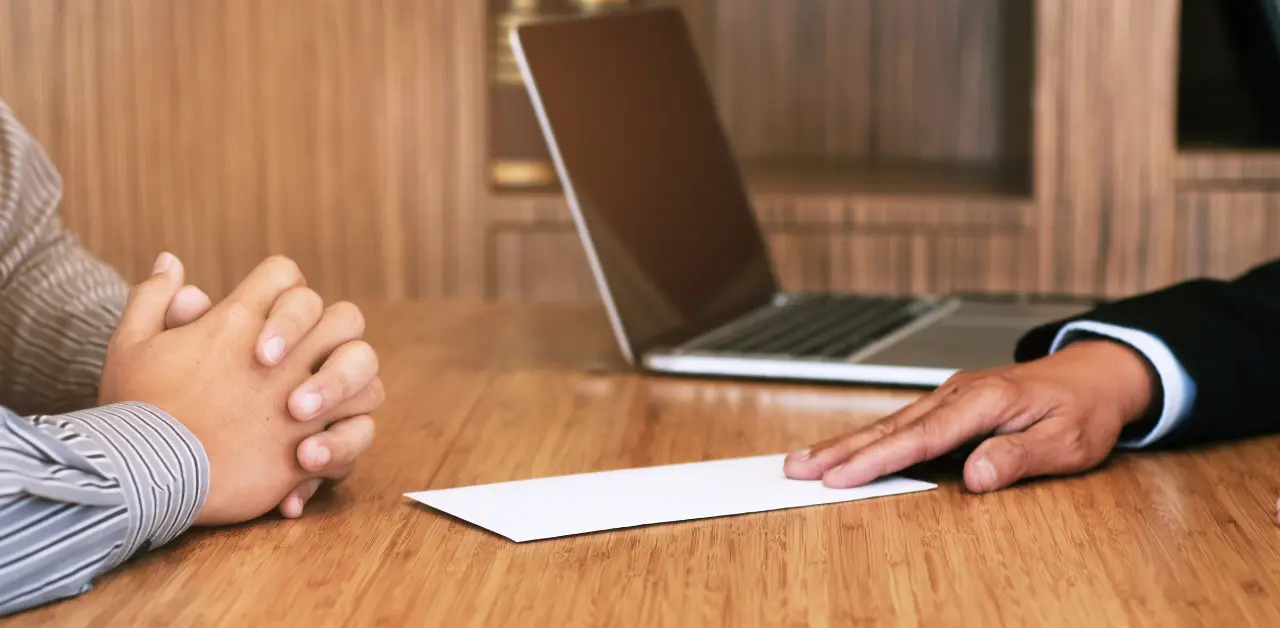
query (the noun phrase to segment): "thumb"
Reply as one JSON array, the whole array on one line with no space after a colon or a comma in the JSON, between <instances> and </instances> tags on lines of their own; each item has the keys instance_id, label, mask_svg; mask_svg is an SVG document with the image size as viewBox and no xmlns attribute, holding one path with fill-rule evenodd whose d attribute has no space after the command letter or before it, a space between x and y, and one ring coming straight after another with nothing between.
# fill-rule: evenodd
<instances>
[{"instance_id":1,"label":"thumb","mask_svg":"<svg viewBox=\"0 0 1280 628\"><path fill-rule=\"evenodd\" d=\"M1105 459L1110 450L1104 439L1083 432L1088 426L1062 417L1058 417L1033 424L1026 431L997 436L986 440L969 456L964 469L964 477L967 487L974 492L987 492L1004 488L1022 479L1048 475L1064 475L1088 470Z\"/></svg>"},{"instance_id":2,"label":"thumb","mask_svg":"<svg viewBox=\"0 0 1280 628\"><path fill-rule=\"evenodd\" d=\"M125 343L133 343L148 339L165 330L166 314L172 301L184 284L184 269L180 260L166 252L158 257L153 268L153 274L146 280L134 287L130 292L122 319L117 331L117 337Z\"/></svg>"},{"instance_id":3,"label":"thumb","mask_svg":"<svg viewBox=\"0 0 1280 628\"><path fill-rule=\"evenodd\" d=\"M177 292L170 303L166 318L165 329L175 329L192 323L199 319L211 309L212 305L210 297L199 288L191 285L186 285Z\"/></svg>"}]
</instances>

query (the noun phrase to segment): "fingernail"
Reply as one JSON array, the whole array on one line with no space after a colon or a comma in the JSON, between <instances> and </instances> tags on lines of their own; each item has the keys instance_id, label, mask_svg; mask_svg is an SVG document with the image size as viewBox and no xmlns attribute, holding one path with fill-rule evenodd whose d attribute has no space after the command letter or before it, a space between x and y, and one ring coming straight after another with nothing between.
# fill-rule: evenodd
<instances>
[{"instance_id":1,"label":"fingernail","mask_svg":"<svg viewBox=\"0 0 1280 628\"><path fill-rule=\"evenodd\" d=\"M313 467L322 467L329 462L331 458L331 454L327 447L313 442L309 448L309 458Z\"/></svg>"},{"instance_id":2,"label":"fingernail","mask_svg":"<svg viewBox=\"0 0 1280 628\"><path fill-rule=\"evenodd\" d=\"M160 274L169 270L173 264L174 258L171 254L164 252L159 255L156 260L153 267L153 274Z\"/></svg>"},{"instance_id":3,"label":"fingernail","mask_svg":"<svg viewBox=\"0 0 1280 628\"><path fill-rule=\"evenodd\" d=\"M310 392L301 396L298 405L299 411L303 413L304 417L310 417L318 411L322 404L323 399L319 393Z\"/></svg>"},{"instance_id":4,"label":"fingernail","mask_svg":"<svg viewBox=\"0 0 1280 628\"><path fill-rule=\"evenodd\" d=\"M273 336L266 341L263 346L263 351L266 358L273 363L278 363L283 355L285 343L282 337L278 336Z\"/></svg>"},{"instance_id":5,"label":"fingernail","mask_svg":"<svg viewBox=\"0 0 1280 628\"><path fill-rule=\"evenodd\" d=\"M997 479L996 472L992 464L985 458L980 458L976 464L976 479L982 490L988 490L995 486Z\"/></svg>"},{"instance_id":6,"label":"fingernail","mask_svg":"<svg viewBox=\"0 0 1280 628\"><path fill-rule=\"evenodd\" d=\"M810 457L811 453L810 449L806 449L800 451L794 452L789 456L790 460L797 462L806 460Z\"/></svg>"}]
</instances>

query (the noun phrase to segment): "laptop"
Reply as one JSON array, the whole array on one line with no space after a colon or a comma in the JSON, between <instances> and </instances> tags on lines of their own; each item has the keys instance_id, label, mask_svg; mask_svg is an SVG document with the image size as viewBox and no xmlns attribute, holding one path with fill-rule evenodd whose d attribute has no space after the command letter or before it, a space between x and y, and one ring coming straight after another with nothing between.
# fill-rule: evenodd
<instances>
[{"instance_id":1,"label":"laptop","mask_svg":"<svg viewBox=\"0 0 1280 628\"><path fill-rule=\"evenodd\" d=\"M675 8L658 8L587 17L557 18L520 25L511 32L511 43L622 354L635 369L675 375L856 383L927 388L938 386L957 371L1008 364L1018 337L1035 325L1080 313L1088 303L1036 303L1015 298L986 300L947 295L808 294L783 291L682 14Z\"/></svg>"}]
</instances>

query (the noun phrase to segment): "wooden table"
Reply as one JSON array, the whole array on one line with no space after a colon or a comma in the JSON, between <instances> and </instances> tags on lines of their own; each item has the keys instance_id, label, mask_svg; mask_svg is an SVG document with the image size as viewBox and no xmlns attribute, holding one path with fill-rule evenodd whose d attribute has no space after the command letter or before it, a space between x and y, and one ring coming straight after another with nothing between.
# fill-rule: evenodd
<instances>
[{"instance_id":1,"label":"wooden table","mask_svg":"<svg viewBox=\"0 0 1280 628\"><path fill-rule=\"evenodd\" d=\"M95 590L75 599L4 620L6 628L36 625L297 626L809 626L892 625L963 626L1280 625L1280 531L1272 521L1280 479L1280 440L1264 439L1191 451L1116 456L1105 468L1084 476L1023 484L996 494L978 496L965 492L955 464L920 471L942 486L926 493L517 544L413 503L403 492L608 469L784 452L875 418L911 400L908 394L845 388L678 380L636 376L621 365L603 315L595 308L444 305L367 306L371 342L379 349L390 398L379 418L379 440L353 476L299 521L267 519L230 529L193 532L99 580Z\"/></svg>"}]
</instances>

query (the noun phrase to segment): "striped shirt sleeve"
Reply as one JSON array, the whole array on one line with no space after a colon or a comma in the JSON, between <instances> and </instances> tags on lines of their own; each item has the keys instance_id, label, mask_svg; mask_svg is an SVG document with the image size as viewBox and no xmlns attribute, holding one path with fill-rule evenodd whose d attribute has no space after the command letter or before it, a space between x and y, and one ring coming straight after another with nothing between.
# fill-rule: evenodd
<instances>
[{"instance_id":1,"label":"striped shirt sleeve","mask_svg":"<svg viewBox=\"0 0 1280 628\"><path fill-rule=\"evenodd\" d=\"M0 100L0 404L20 414L55 414L96 406L97 390L106 348L122 314L129 286L116 271L91 255L63 225L59 216L62 188L59 175L35 139L21 125L4 102Z\"/></svg>"},{"instance_id":2,"label":"striped shirt sleeve","mask_svg":"<svg viewBox=\"0 0 1280 628\"><path fill-rule=\"evenodd\" d=\"M59 415L21 416L0 406L0 617L88 591L94 578L118 566L134 554L164 545L188 528L203 505L209 485L209 463L200 443L184 426L155 407L136 403L123 403Z\"/></svg>"}]
</instances>

